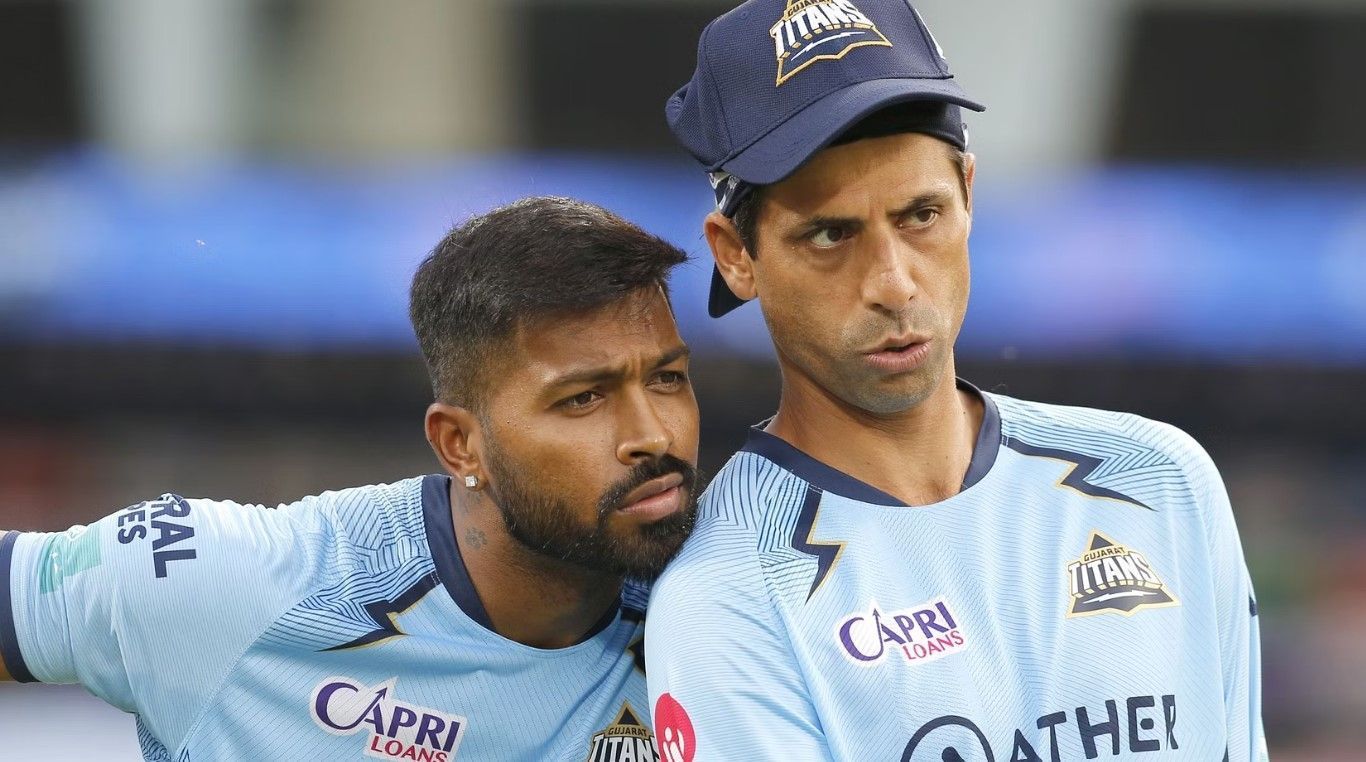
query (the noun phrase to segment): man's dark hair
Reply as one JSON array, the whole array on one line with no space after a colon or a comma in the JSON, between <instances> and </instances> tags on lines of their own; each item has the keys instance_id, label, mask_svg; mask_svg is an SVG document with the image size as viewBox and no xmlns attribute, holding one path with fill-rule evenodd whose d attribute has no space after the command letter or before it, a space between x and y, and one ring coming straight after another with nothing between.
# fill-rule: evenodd
<instances>
[{"instance_id":1,"label":"man's dark hair","mask_svg":"<svg viewBox=\"0 0 1366 762\"><path fill-rule=\"evenodd\" d=\"M519 328L544 319L581 313L611 304L640 289L655 286L665 288L668 272L687 258L680 249L596 205L561 197L530 197L474 217L450 231L418 267L410 290L410 316L438 400L478 410L495 350L504 347Z\"/></svg>"}]
</instances>

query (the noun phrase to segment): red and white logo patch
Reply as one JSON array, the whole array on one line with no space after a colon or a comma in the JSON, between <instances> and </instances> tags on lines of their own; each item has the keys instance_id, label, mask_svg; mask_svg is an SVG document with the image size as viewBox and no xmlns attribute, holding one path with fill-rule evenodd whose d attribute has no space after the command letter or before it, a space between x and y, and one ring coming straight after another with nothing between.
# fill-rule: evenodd
<instances>
[{"instance_id":1,"label":"red and white logo patch","mask_svg":"<svg viewBox=\"0 0 1366 762\"><path fill-rule=\"evenodd\" d=\"M657 701L654 712L655 732L656 739L663 762L692 762L696 752L696 736L691 720L683 706L668 693L663 693Z\"/></svg>"}]
</instances>

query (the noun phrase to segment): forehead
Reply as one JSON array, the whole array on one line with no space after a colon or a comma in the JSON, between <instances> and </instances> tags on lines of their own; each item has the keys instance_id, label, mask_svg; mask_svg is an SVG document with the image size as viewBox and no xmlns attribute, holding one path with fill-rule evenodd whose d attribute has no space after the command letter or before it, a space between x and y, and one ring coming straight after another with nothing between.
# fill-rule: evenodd
<instances>
[{"instance_id":1,"label":"forehead","mask_svg":"<svg viewBox=\"0 0 1366 762\"><path fill-rule=\"evenodd\" d=\"M521 326L510 343L513 362L504 364L510 373L505 377L518 376L525 380L549 380L569 369L626 365L643 355L650 359L682 344L669 303L661 286L654 286L634 292L622 299L591 311L536 320Z\"/></svg>"},{"instance_id":2,"label":"forehead","mask_svg":"<svg viewBox=\"0 0 1366 762\"><path fill-rule=\"evenodd\" d=\"M828 211L826 207L880 200L903 200L927 193L957 188L957 172L948 145L939 139L920 133L900 133L882 137L864 139L823 149L804 164L792 175L768 188L764 196L777 208L800 214Z\"/></svg>"}]
</instances>

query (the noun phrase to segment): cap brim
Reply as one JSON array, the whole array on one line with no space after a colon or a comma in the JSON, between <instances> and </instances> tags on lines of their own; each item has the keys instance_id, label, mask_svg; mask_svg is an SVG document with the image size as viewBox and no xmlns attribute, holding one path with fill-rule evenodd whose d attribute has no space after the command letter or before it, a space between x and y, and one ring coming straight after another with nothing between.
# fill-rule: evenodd
<instances>
[{"instance_id":1,"label":"cap brim","mask_svg":"<svg viewBox=\"0 0 1366 762\"><path fill-rule=\"evenodd\" d=\"M985 107L971 100L953 79L918 79L896 78L870 80L840 89L808 105L719 167L749 183L762 184L777 182L793 172L813 154L827 145L847 129L867 116L889 105L916 100L944 101L976 111L984 111ZM712 293L715 300L716 288L714 280Z\"/></svg>"},{"instance_id":2,"label":"cap brim","mask_svg":"<svg viewBox=\"0 0 1366 762\"><path fill-rule=\"evenodd\" d=\"M746 300L742 300L732 292L717 268L714 266L711 280L708 303L708 315L713 318L718 318L744 304Z\"/></svg>"}]
</instances>

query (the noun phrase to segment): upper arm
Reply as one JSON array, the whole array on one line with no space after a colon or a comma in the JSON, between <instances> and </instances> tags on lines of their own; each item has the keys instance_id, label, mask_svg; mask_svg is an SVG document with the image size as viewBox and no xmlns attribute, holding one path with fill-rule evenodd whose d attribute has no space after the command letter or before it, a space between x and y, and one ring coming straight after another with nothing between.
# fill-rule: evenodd
<instances>
[{"instance_id":1,"label":"upper arm","mask_svg":"<svg viewBox=\"0 0 1366 762\"><path fill-rule=\"evenodd\" d=\"M1210 553L1210 568L1218 633L1230 759L1263 759L1266 753L1261 713L1261 673L1258 605L1230 499L1217 469L1207 453L1192 440L1188 471L1204 524Z\"/></svg>"},{"instance_id":2,"label":"upper arm","mask_svg":"<svg viewBox=\"0 0 1366 762\"><path fill-rule=\"evenodd\" d=\"M830 756L801 671L768 594L753 548L714 548L707 554L689 546L665 575L653 592L647 624L647 673L657 741L666 762L675 743L683 751L691 744L696 762L726 759L775 760L823 760Z\"/></svg>"},{"instance_id":3,"label":"upper arm","mask_svg":"<svg viewBox=\"0 0 1366 762\"><path fill-rule=\"evenodd\" d=\"M162 742L173 747L241 654L282 611L301 597L303 552L285 516L274 510L165 495L63 533L12 533L8 560L0 553L0 586L9 596L8 606L0 606L0 632L10 631L15 638L4 654L8 671L19 680L82 684L97 696L126 711L137 711Z\"/></svg>"}]
</instances>

